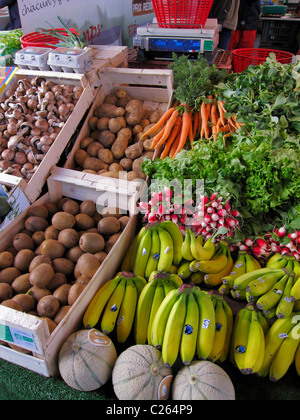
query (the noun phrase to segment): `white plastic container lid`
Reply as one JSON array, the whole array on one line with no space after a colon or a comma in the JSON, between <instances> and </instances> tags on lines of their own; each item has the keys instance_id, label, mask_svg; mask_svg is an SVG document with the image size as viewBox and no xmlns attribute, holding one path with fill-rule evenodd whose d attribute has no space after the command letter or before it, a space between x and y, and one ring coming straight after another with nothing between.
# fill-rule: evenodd
<instances>
[{"instance_id":1,"label":"white plastic container lid","mask_svg":"<svg viewBox=\"0 0 300 420\"><path fill-rule=\"evenodd\" d=\"M15 64L19 65L20 66L25 66L40 67L47 68L48 55L52 50L51 48L33 47L27 47L15 53Z\"/></svg>"},{"instance_id":2,"label":"white plastic container lid","mask_svg":"<svg viewBox=\"0 0 300 420\"><path fill-rule=\"evenodd\" d=\"M72 49L64 47L60 47L50 51L48 58L48 62L47 62L50 67L54 67L58 66L61 67L68 68L79 69L83 69L83 71L90 70L92 63L92 59L90 53L88 49Z\"/></svg>"}]
</instances>

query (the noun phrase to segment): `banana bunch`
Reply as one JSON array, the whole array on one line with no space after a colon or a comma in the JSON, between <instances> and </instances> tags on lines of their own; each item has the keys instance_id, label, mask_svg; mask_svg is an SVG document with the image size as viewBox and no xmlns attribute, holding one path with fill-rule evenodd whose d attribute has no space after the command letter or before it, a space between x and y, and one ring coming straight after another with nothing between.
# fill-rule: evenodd
<instances>
[{"instance_id":1,"label":"banana bunch","mask_svg":"<svg viewBox=\"0 0 300 420\"><path fill-rule=\"evenodd\" d=\"M169 271L173 265L178 266L182 259L182 255L181 251L183 240L182 234L178 226L171 221L164 221L160 223L149 223L145 226L143 226L135 237L131 245L127 251L121 265L121 270L133 272L136 275L148 279L153 271Z\"/></svg>"},{"instance_id":2,"label":"banana bunch","mask_svg":"<svg viewBox=\"0 0 300 420\"><path fill-rule=\"evenodd\" d=\"M227 358L229 353L230 347L231 338L233 329L233 313L231 308L225 300L223 296L217 292L208 292L211 298L214 305L215 311L215 335L214 340L213 347L207 359L213 362L224 362Z\"/></svg>"},{"instance_id":3,"label":"banana bunch","mask_svg":"<svg viewBox=\"0 0 300 420\"><path fill-rule=\"evenodd\" d=\"M115 277L104 284L94 296L87 308L83 318L83 323L85 328L94 328L99 322L101 331L107 335L116 330L116 338L119 343L124 343L127 339L132 331L138 299L142 291L147 283L145 279L128 272L120 272Z\"/></svg>"},{"instance_id":4,"label":"banana bunch","mask_svg":"<svg viewBox=\"0 0 300 420\"><path fill-rule=\"evenodd\" d=\"M300 314L293 313L290 317L283 319L277 319L272 325L266 335L265 353L262 365L258 372L258 376L263 377L269 376L271 381L276 382L282 378L286 373L291 365L295 362L295 364L298 374L300 374L299 366L300 350Z\"/></svg>"},{"instance_id":5,"label":"banana bunch","mask_svg":"<svg viewBox=\"0 0 300 420\"><path fill-rule=\"evenodd\" d=\"M138 300L134 325L134 335L136 344L144 344L148 343L151 344L151 329L154 317L156 314L160 305L169 292L179 288L183 282L178 275L164 272L154 271L150 276L148 282L141 292Z\"/></svg>"},{"instance_id":6,"label":"banana bunch","mask_svg":"<svg viewBox=\"0 0 300 420\"><path fill-rule=\"evenodd\" d=\"M153 321L151 329L151 344L162 351L162 356L166 366L172 366L179 356L185 365L189 365L197 354L198 359L207 359L211 353L214 345L215 329L215 309L212 300L208 294L200 290L198 286L183 283L179 288L169 292L159 307Z\"/></svg>"},{"instance_id":7,"label":"banana bunch","mask_svg":"<svg viewBox=\"0 0 300 420\"><path fill-rule=\"evenodd\" d=\"M189 228L187 228L185 237L182 244L182 256L185 260L189 261L198 260L196 261L208 260L212 258L214 254L215 250L215 245L213 239L209 237L204 243L204 238L201 234L196 236L194 232Z\"/></svg>"},{"instance_id":8,"label":"banana bunch","mask_svg":"<svg viewBox=\"0 0 300 420\"><path fill-rule=\"evenodd\" d=\"M265 357L266 335L269 329L267 321L257 309L251 304L247 304L244 308L240 309L237 314L234 323L230 348L230 361L244 374L254 374L260 371Z\"/></svg>"},{"instance_id":9,"label":"banana bunch","mask_svg":"<svg viewBox=\"0 0 300 420\"><path fill-rule=\"evenodd\" d=\"M228 295L229 293L235 300L246 300L246 288L239 288L234 286L235 279L245 274L261 268L260 263L250 254L244 251L239 251L237 258L233 264L231 272L227 275L222 278L222 284L219 290L220 292Z\"/></svg>"}]
</instances>

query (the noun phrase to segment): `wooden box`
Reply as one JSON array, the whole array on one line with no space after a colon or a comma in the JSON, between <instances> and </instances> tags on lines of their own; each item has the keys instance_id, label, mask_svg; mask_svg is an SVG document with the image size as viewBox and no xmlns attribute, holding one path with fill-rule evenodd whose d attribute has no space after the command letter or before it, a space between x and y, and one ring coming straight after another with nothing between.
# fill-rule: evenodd
<instances>
[{"instance_id":1,"label":"wooden box","mask_svg":"<svg viewBox=\"0 0 300 420\"><path fill-rule=\"evenodd\" d=\"M114 277L133 238L136 230L137 216L134 212L136 201L136 190L127 190L127 196L120 196L112 187L108 188L101 183L98 177L87 174L75 177L71 176L73 171L67 171L62 168L54 167L48 181L48 192L33 204L35 205L57 200L63 197L67 197L80 200L90 199L99 204L111 199L125 212L129 209L130 219L119 239L84 290L55 330L50 335L46 321L35 316L20 312L0 305L0 344L0 358L21 366L47 377L54 377L58 375L58 356L60 348L67 338L82 325L82 318L87 307L93 296L105 282ZM14 235L23 229L29 208L12 222L8 231L0 233L0 251L4 250L11 242ZM15 344L26 350L30 350L29 355L6 346L6 342Z\"/></svg>"},{"instance_id":2,"label":"wooden box","mask_svg":"<svg viewBox=\"0 0 300 420\"><path fill-rule=\"evenodd\" d=\"M29 181L24 189L24 192L30 203L34 202L40 195L43 187L50 173L53 166L57 164L63 152L79 124L85 114L94 100L94 90L87 82L84 76L76 74L70 74L51 72L45 72L19 69L14 76L6 88L6 90L17 85L18 81L19 80L25 77L33 78L39 76L44 76L47 80L51 80L57 83L69 84L81 86L83 87L83 92L72 113L64 125L62 129L35 173ZM0 184L3 183L3 174L0 173ZM4 100L5 90L1 95L0 100Z\"/></svg>"},{"instance_id":3,"label":"wooden box","mask_svg":"<svg viewBox=\"0 0 300 420\"><path fill-rule=\"evenodd\" d=\"M90 110L73 147L67 158L64 168L76 170L76 165L74 155L79 148L81 142L85 137L89 137L91 133L88 123L89 120L94 114L95 109L103 102L106 95L119 88L123 88L133 99L137 99L142 100L146 116L157 109L162 115L171 105L173 93L173 74L171 70L151 70L139 69L117 68L103 68L99 70L101 84L98 90L93 104ZM114 181L118 186L119 179L115 180L111 179L112 184ZM101 179L107 178L100 175L97 176Z\"/></svg>"}]
</instances>

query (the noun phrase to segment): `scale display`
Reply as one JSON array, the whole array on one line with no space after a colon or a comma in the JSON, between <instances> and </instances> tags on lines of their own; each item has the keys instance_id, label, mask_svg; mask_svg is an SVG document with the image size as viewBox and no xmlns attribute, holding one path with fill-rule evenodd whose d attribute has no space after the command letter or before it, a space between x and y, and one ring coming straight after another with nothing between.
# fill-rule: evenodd
<instances>
[{"instance_id":1,"label":"scale display","mask_svg":"<svg viewBox=\"0 0 300 420\"><path fill-rule=\"evenodd\" d=\"M149 38L149 51L172 52L180 52L199 53L201 49L201 43L199 40L185 39L178 39L158 38Z\"/></svg>"}]
</instances>

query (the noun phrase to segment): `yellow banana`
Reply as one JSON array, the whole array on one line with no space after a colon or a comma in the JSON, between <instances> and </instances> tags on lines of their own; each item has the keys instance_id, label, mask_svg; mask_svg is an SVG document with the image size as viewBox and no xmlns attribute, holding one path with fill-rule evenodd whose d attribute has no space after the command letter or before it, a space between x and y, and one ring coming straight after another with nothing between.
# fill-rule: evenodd
<instances>
[{"instance_id":1,"label":"yellow banana","mask_svg":"<svg viewBox=\"0 0 300 420\"><path fill-rule=\"evenodd\" d=\"M107 335L111 333L114 329L118 316L122 302L125 292L126 284L127 280L122 279L117 286L108 301L106 305L102 316L101 323L101 331Z\"/></svg>"},{"instance_id":2,"label":"yellow banana","mask_svg":"<svg viewBox=\"0 0 300 420\"><path fill-rule=\"evenodd\" d=\"M273 273L265 274L250 282L247 287L246 289L249 294L253 297L257 297L261 296L266 293L273 288L278 281L284 276L285 276L285 272L281 269L277 269L279 270L275 273Z\"/></svg>"},{"instance_id":3,"label":"yellow banana","mask_svg":"<svg viewBox=\"0 0 300 420\"><path fill-rule=\"evenodd\" d=\"M232 332L232 336L230 342L229 353L229 357L230 361L234 366L235 364L235 359L234 361L235 355L235 350L233 340L234 340L236 328L238 324L239 319L243 316L246 309L243 307L242 309L238 310L234 318Z\"/></svg>"},{"instance_id":4,"label":"yellow banana","mask_svg":"<svg viewBox=\"0 0 300 420\"><path fill-rule=\"evenodd\" d=\"M190 261L188 261L184 259L185 260L182 260L179 266L177 271L177 275L183 280L186 280L191 276L192 272L191 272L189 267L190 265Z\"/></svg>"},{"instance_id":5,"label":"yellow banana","mask_svg":"<svg viewBox=\"0 0 300 420\"><path fill-rule=\"evenodd\" d=\"M248 254L250 258L250 260L252 260L254 264L255 269L257 269L261 268L261 264L260 263L253 255L249 254Z\"/></svg>"},{"instance_id":6,"label":"yellow banana","mask_svg":"<svg viewBox=\"0 0 300 420\"><path fill-rule=\"evenodd\" d=\"M151 308L150 313L148 324L147 333L147 340L148 344L151 344L151 332L153 321L158 309L165 297L165 289L162 280L159 280L156 285ZM163 282L167 283L167 280Z\"/></svg>"},{"instance_id":7,"label":"yellow banana","mask_svg":"<svg viewBox=\"0 0 300 420\"><path fill-rule=\"evenodd\" d=\"M171 236L172 237L174 246L173 263L176 266L178 266L183 258L182 253L183 236L179 228L176 224L171 221L165 221L160 224L160 227L168 231Z\"/></svg>"},{"instance_id":8,"label":"yellow banana","mask_svg":"<svg viewBox=\"0 0 300 420\"><path fill-rule=\"evenodd\" d=\"M146 233L146 228L144 225L139 231L135 237L132 243L129 247L128 252L132 254L131 255L129 265L129 270L126 269L126 271L133 271L134 267L135 261L140 243L141 240Z\"/></svg>"},{"instance_id":9,"label":"yellow banana","mask_svg":"<svg viewBox=\"0 0 300 420\"><path fill-rule=\"evenodd\" d=\"M241 275L234 280L233 289L236 290L246 290L247 286L253 281L266 274L269 274L281 272L282 274L282 269L275 269L271 267L263 267L263 268L252 270L254 271L246 271L246 273ZM247 268L247 263L246 265L246 270Z\"/></svg>"},{"instance_id":10,"label":"yellow banana","mask_svg":"<svg viewBox=\"0 0 300 420\"><path fill-rule=\"evenodd\" d=\"M180 353L181 359L184 365L189 365L192 361L196 353L197 339L198 330L199 324L199 308L193 293L187 293L187 307L184 325L182 333L181 341L180 346Z\"/></svg>"},{"instance_id":11,"label":"yellow banana","mask_svg":"<svg viewBox=\"0 0 300 420\"><path fill-rule=\"evenodd\" d=\"M197 354L199 359L207 359L212 350L214 341L215 333L215 311L213 303L210 297L196 286L195 287L194 292L196 300L198 304L200 313L199 325L197 341Z\"/></svg>"},{"instance_id":12,"label":"yellow banana","mask_svg":"<svg viewBox=\"0 0 300 420\"><path fill-rule=\"evenodd\" d=\"M151 229L151 248L149 258L145 269L145 273L144 277L148 280L152 272L157 271L158 261L160 257L160 241L159 236L156 229L152 228L154 229Z\"/></svg>"},{"instance_id":13,"label":"yellow banana","mask_svg":"<svg viewBox=\"0 0 300 420\"><path fill-rule=\"evenodd\" d=\"M256 310L252 310L251 313L251 319L248 338L246 351L245 356L243 363L243 367L241 371L244 374L252 374L257 372L261 367L264 359L265 345L265 338L263 329L258 317Z\"/></svg>"},{"instance_id":14,"label":"yellow banana","mask_svg":"<svg viewBox=\"0 0 300 420\"><path fill-rule=\"evenodd\" d=\"M153 280L152 282L146 284L141 293L138 300L137 305L135 320L134 328L134 332L135 340L136 344L146 344L147 340L147 335L151 309L156 288L157 280Z\"/></svg>"},{"instance_id":15,"label":"yellow banana","mask_svg":"<svg viewBox=\"0 0 300 420\"><path fill-rule=\"evenodd\" d=\"M111 296L118 284L121 280L121 276L116 276L115 278L108 281L103 285L95 295L88 306L85 312L83 319L83 324L85 328L93 328L97 324L106 305L108 300Z\"/></svg>"},{"instance_id":16,"label":"yellow banana","mask_svg":"<svg viewBox=\"0 0 300 420\"><path fill-rule=\"evenodd\" d=\"M233 285L234 279L243 274L247 271L246 270L245 252L239 252L237 259L234 263L232 270L229 274L229 275L223 277L222 282L229 288L233 288Z\"/></svg>"},{"instance_id":17,"label":"yellow banana","mask_svg":"<svg viewBox=\"0 0 300 420\"><path fill-rule=\"evenodd\" d=\"M152 239L151 229L148 228L145 233L142 237L139 243L139 246L136 253L133 271L136 276L140 276L145 278L145 271L149 257L150 256Z\"/></svg>"},{"instance_id":18,"label":"yellow banana","mask_svg":"<svg viewBox=\"0 0 300 420\"><path fill-rule=\"evenodd\" d=\"M282 296L277 306L276 313L277 317L280 318L287 318L292 314L294 306L294 302L291 297L291 290L293 285L293 281L294 281L292 277L289 277L285 285L284 291Z\"/></svg>"},{"instance_id":19,"label":"yellow banana","mask_svg":"<svg viewBox=\"0 0 300 420\"><path fill-rule=\"evenodd\" d=\"M187 228L186 231L184 240L183 240L181 252L183 259L185 259L187 261L193 261L194 259L194 258L191 252L191 232L190 228Z\"/></svg>"},{"instance_id":20,"label":"yellow banana","mask_svg":"<svg viewBox=\"0 0 300 420\"><path fill-rule=\"evenodd\" d=\"M175 362L179 354L182 334L183 329L185 320L186 310L186 303L187 293L181 293L178 299L173 306L169 314L165 330L162 347L162 356L165 366L171 367Z\"/></svg>"},{"instance_id":21,"label":"yellow banana","mask_svg":"<svg viewBox=\"0 0 300 420\"><path fill-rule=\"evenodd\" d=\"M200 235L196 236L191 230L190 236L191 240L191 244L190 246L191 252L194 258L192 259L195 259L199 261L205 260L209 260L213 257L215 250L215 245L212 238L208 238L204 243L204 246L203 243L203 237Z\"/></svg>"},{"instance_id":22,"label":"yellow banana","mask_svg":"<svg viewBox=\"0 0 300 420\"><path fill-rule=\"evenodd\" d=\"M272 308L271 308L268 310L264 310L262 311L263 315L266 319L272 319L276 317L276 310L277 306L276 306Z\"/></svg>"},{"instance_id":23,"label":"yellow banana","mask_svg":"<svg viewBox=\"0 0 300 420\"><path fill-rule=\"evenodd\" d=\"M224 277L228 275L232 270L233 264L233 260L229 248L227 247L226 253L227 259L227 263L225 267L220 272L213 274L205 274L204 279L205 284L206 284L213 287L221 284Z\"/></svg>"},{"instance_id":24,"label":"yellow banana","mask_svg":"<svg viewBox=\"0 0 300 420\"><path fill-rule=\"evenodd\" d=\"M288 275L284 275L274 286L273 288L266 293L259 297L259 298L256 303L257 308L260 310L268 310L278 304L282 296L284 291L285 285L289 277Z\"/></svg>"},{"instance_id":25,"label":"yellow banana","mask_svg":"<svg viewBox=\"0 0 300 420\"><path fill-rule=\"evenodd\" d=\"M262 267L261 266L258 260L249 253L246 253L245 259L246 261L246 272L250 272L258 269Z\"/></svg>"},{"instance_id":26,"label":"yellow banana","mask_svg":"<svg viewBox=\"0 0 300 420\"><path fill-rule=\"evenodd\" d=\"M296 371L299 377L300 375L300 345L299 343L295 356L295 365Z\"/></svg>"},{"instance_id":27,"label":"yellow banana","mask_svg":"<svg viewBox=\"0 0 300 420\"><path fill-rule=\"evenodd\" d=\"M160 242L160 255L157 266L157 270L160 271L168 271L172 265L174 253L174 246L172 237L169 233L169 232L159 227L158 227L157 231L159 236Z\"/></svg>"},{"instance_id":28,"label":"yellow banana","mask_svg":"<svg viewBox=\"0 0 300 420\"><path fill-rule=\"evenodd\" d=\"M224 350L226 340L227 336L227 330L228 326L227 324L228 320L223 304L223 300L217 300L215 306L215 334L213 346L212 350L207 359L215 363L220 358Z\"/></svg>"},{"instance_id":29,"label":"yellow banana","mask_svg":"<svg viewBox=\"0 0 300 420\"><path fill-rule=\"evenodd\" d=\"M295 301L296 301L300 300L300 278L296 279L291 290L291 298Z\"/></svg>"},{"instance_id":30,"label":"yellow banana","mask_svg":"<svg viewBox=\"0 0 300 420\"><path fill-rule=\"evenodd\" d=\"M155 316L152 324L151 333L151 342L153 346L161 350L163 342L163 339L165 331L168 318L171 310L173 306L179 297L178 290L179 289L175 289L169 292L164 299L159 308Z\"/></svg>"},{"instance_id":31,"label":"yellow banana","mask_svg":"<svg viewBox=\"0 0 300 420\"><path fill-rule=\"evenodd\" d=\"M258 376L264 377L268 374L271 364L283 341L287 336L294 324L293 323L292 317L285 319L278 319L273 323L268 332L266 336L265 343L265 354L262 366L261 367L258 372L257 371Z\"/></svg>"},{"instance_id":32,"label":"yellow banana","mask_svg":"<svg viewBox=\"0 0 300 420\"><path fill-rule=\"evenodd\" d=\"M191 282L196 285L198 285L204 282L204 276L205 274L199 271L192 273L190 277Z\"/></svg>"},{"instance_id":33,"label":"yellow banana","mask_svg":"<svg viewBox=\"0 0 300 420\"><path fill-rule=\"evenodd\" d=\"M282 378L285 375L295 359L296 352L300 342L300 323L297 323L291 330L288 335L283 341L271 364L269 372L269 377L271 381L276 382Z\"/></svg>"},{"instance_id":34,"label":"yellow banana","mask_svg":"<svg viewBox=\"0 0 300 420\"><path fill-rule=\"evenodd\" d=\"M244 362L247 349L248 342L249 332L251 321L251 311L248 309L246 307L239 317L235 329L232 341L233 348L234 362L239 370L242 371L244 368Z\"/></svg>"},{"instance_id":35,"label":"yellow banana","mask_svg":"<svg viewBox=\"0 0 300 420\"><path fill-rule=\"evenodd\" d=\"M143 277L137 276L135 276L132 272L133 276L131 278L135 285L137 290L138 296L139 297L141 293L141 292L145 286L146 286L147 282Z\"/></svg>"},{"instance_id":36,"label":"yellow banana","mask_svg":"<svg viewBox=\"0 0 300 420\"><path fill-rule=\"evenodd\" d=\"M300 277L300 262L294 258L293 265L293 270L295 273L295 280L298 280Z\"/></svg>"},{"instance_id":37,"label":"yellow banana","mask_svg":"<svg viewBox=\"0 0 300 420\"><path fill-rule=\"evenodd\" d=\"M271 256L267 262L266 266L278 269L279 268L283 268L287 265L288 261L286 257L285 259L285 256L280 254L273 254L275 255Z\"/></svg>"},{"instance_id":38,"label":"yellow banana","mask_svg":"<svg viewBox=\"0 0 300 420\"><path fill-rule=\"evenodd\" d=\"M269 330L269 327L270 329L269 323L266 318L261 311L258 311L258 316L259 320L264 332L265 337L266 336Z\"/></svg>"},{"instance_id":39,"label":"yellow banana","mask_svg":"<svg viewBox=\"0 0 300 420\"><path fill-rule=\"evenodd\" d=\"M212 274L218 273L223 270L226 266L228 262L227 251L228 245L225 245L222 243L219 244L219 249L218 249L210 260L205 260L199 261L198 266L199 270L203 272L203 273Z\"/></svg>"},{"instance_id":40,"label":"yellow banana","mask_svg":"<svg viewBox=\"0 0 300 420\"><path fill-rule=\"evenodd\" d=\"M126 285L124 296L120 309L119 315L117 321L117 325L116 330L118 343L125 343L129 336L132 330L136 309L137 305L138 295L137 289L132 279L128 277Z\"/></svg>"},{"instance_id":41,"label":"yellow banana","mask_svg":"<svg viewBox=\"0 0 300 420\"><path fill-rule=\"evenodd\" d=\"M229 354L230 349L230 345L232 336L234 320L233 319L233 313L231 308L225 300L223 300L222 304L227 317L227 323L226 336L224 345L223 350L218 360L219 362L224 363L227 358Z\"/></svg>"},{"instance_id":42,"label":"yellow banana","mask_svg":"<svg viewBox=\"0 0 300 420\"><path fill-rule=\"evenodd\" d=\"M183 283L182 279L180 277L177 273L171 273L169 277L169 278L171 282L174 286L175 288L179 288Z\"/></svg>"}]
</instances>

